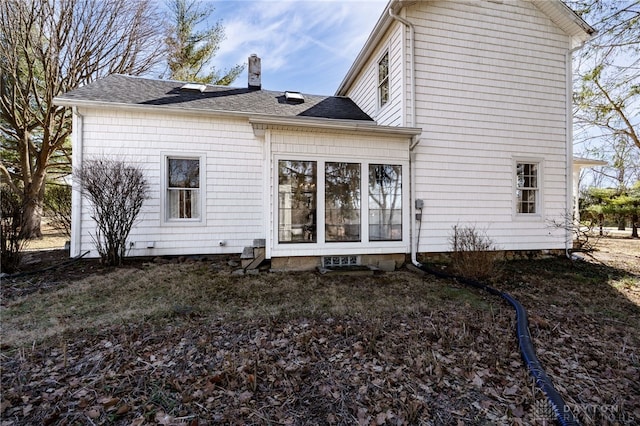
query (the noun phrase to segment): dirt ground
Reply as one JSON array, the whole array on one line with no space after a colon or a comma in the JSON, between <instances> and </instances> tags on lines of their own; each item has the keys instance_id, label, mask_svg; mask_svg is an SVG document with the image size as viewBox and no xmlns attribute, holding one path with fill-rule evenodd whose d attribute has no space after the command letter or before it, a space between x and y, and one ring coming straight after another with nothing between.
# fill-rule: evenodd
<instances>
[{"instance_id":1,"label":"dirt ground","mask_svg":"<svg viewBox=\"0 0 640 426\"><path fill-rule=\"evenodd\" d=\"M266 424L289 425L548 425L554 420L542 392L536 387L523 364L514 333L514 311L500 299L454 282L403 270L378 276L336 278L306 273L232 277L234 258L222 258L160 265L139 258L120 271L105 269L95 260L86 260L13 279L2 279L3 340L23 343L0 344L1 380L0 425L46 424L67 425L149 425ZM599 242L599 250L577 262L563 258L508 262L492 285L512 294L527 308L533 344L547 373L583 425L640 424L640 268L640 240L607 237ZM25 252L23 272L42 270L69 260L64 249ZM20 339L36 330L47 338Z\"/></svg>"},{"instance_id":2,"label":"dirt ground","mask_svg":"<svg viewBox=\"0 0 640 426\"><path fill-rule=\"evenodd\" d=\"M597 250L590 254L592 258L604 264L626 270L632 271L637 274L640 274L640 239L636 239L616 237L614 238L603 238L598 241L597 246ZM590 260L588 255L585 260Z\"/></svg>"}]
</instances>

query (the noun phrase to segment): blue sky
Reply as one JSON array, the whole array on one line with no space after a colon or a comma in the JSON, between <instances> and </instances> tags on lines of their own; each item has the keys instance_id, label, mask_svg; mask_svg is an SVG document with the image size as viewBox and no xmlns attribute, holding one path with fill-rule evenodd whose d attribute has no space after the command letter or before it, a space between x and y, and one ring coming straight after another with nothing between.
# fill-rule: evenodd
<instances>
[{"instance_id":1,"label":"blue sky","mask_svg":"<svg viewBox=\"0 0 640 426\"><path fill-rule=\"evenodd\" d=\"M216 9L210 18L211 24L220 19L225 29L226 39L222 42L219 52L210 64L219 69L226 69L236 64L246 63L249 55L255 52L262 60L262 85L264 89L281 91L288 90L313 94L330 95L334 93L363 45L385 7L387 0L261 0L224 0L208 2ZM247 70L231 85L241 87L247 84Z\"/></svg>"}]
</instances>

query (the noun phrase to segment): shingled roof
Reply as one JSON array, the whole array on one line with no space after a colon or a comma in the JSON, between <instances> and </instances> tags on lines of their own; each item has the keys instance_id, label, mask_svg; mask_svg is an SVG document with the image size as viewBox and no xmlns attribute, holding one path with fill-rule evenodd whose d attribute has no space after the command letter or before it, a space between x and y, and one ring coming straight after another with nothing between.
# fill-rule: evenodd
<instances>
[{"instance_id":1,"label":"shingled roof","mask_svg":"<svg viewBox=\"0 0 640 426\"><path fill-rule=\"evenodd\" d=\"M63 105L100 104L113 104L179 108L187 110L266 115L280 117L293 117L297 116L343 120L374 121L349 98L337 96L304 95L304 102L287 101L283 92L263 90L251 90L247 88L235 88L224 86L207 86L203 92L190 90L180 90L185 83L167 80L149 79L115 74L56 97L56 103Z\"/></svg>"}]
</instances>

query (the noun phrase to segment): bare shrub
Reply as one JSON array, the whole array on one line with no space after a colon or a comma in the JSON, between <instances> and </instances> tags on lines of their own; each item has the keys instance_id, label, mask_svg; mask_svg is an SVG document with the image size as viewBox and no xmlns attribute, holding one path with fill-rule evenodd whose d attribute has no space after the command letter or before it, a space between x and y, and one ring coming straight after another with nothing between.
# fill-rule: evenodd
<instances>
[{"instance_id":1,"label":"bare shrub","mask_svg":"<svg viewBox=\"0 0 640 426\"><path fill-rule=\"evenodd\" d=\"M145 200L148 196L148 184L141 169L135 166L127 165L123 161L101 158L85 161L80 169L74 172L74 179L79 185L84 197L90 201L93 209L91 217L95 220L97 225L96 232L92 237L103 262L107 265L114 266L121 266L126 253L126 240Z\"/></svg>"},{"instance_id":2,"label":"bare shrub","mask_svg":"<svg viewBox=\"0 0 640 426\"><path fill-rule=\"evenodd\" d=\"M15 271L20 264L21 258L21 252L26 241L22 233L22 216L23 208L22 204L16 195L11 191L9 187L4 184L0 186L0 251L1 255L0 272L10 273Z\"/></svg>"},{"instance_id":3,"label":"bare shrub","mask_svg":"<svg viewBox=\"0 0 640 426\"><path fill-rule=\"evenodd\" d=\"M601 222L597 219L581 222L568 212L562 219L552 219L547 221L548 227L565 230L573 235L573 248L569 251L574 252L580 252L589 253L595 251L597 245L603 234L602 229L600 229L599 233L593 231Z\"/></svg>"},{"instance_id":4,"label":"bare shrub","mask_svg":"<svg viewBox=\"0 0 640 426\"><path fill-rule=\"evenodd\" d=\"M489 277L497 273L499 264L499 254L496 252L497 248L492 239L487 236L485 230L479 230L473 225L454 225L449 240L452 250L452 266L457 274L469 278L480 279Z\"/></svg>"},{"instance_id":5,"label":"bare shrub","mask_svg":"<svg viewBox=\"0 0 640 426\"><path fill-rule=\"evenodd\" d=\"M56 229L62 232L67 236L70 237L71 233L71 217L72 205L71 200L72 190L70 185L51 183L47 186L44 201L45 209L45 213L50 219L50 224Z\"/></svg>"}]
</instances>

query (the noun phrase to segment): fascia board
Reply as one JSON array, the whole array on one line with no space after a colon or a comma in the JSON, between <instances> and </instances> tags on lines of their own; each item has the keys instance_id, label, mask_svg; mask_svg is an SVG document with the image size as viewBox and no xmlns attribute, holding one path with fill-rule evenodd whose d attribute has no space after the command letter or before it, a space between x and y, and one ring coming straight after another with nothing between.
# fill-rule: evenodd
<instances>
[{"instance_id":1,"label":"fascia board","mask_svg":"<svg viewBox=\"0 0 640 426\"><path fill-rule=\"evenodd\" d=\"M255 113L238 111L216 110L208 109L186 108L167 107L165 106L136 104L96 101L61 98L55 97L52 102L56 105L68 107L84 107L104 109L115 109L129 111L140 111L158 113L170 113L191 115L206 116L239 117L250 117L255 115Z\"/></svg>"},{"instance_id":2,"label":"fascia board","mask_svg":"<svg viewBox=\"0 0 640 426\"><path fill-rule=\"evenodd\" d=\"M423 130L421 128L390 126L382 126L378 125L373 122L366 122L354 120L340 120L317 118L258 116L253 116L249 118L249 123L255 126L261 125L269 127L279 126L290 127L319 129L320 130L331 130L393 136L405 138L408 137L415 137L421 134Z\"/></svg>"},{"instance_id":3,"label":"fascia board","mask_svg":"<svg viewBox=\"0 0 640 426\"><path fill-rule=\"evenodd\" d=\"M246 112L200 109L193 109L169 107L160 107L153 105L145 105L68 99L62 98L54 98L54 104L61 106L73 107L72 106L115 110L136 111L159 113L171 113L187 115L210 116L241 118L247 119L251 125L282 126L358 132L365 132L373 134L381 134L399 137L414 137L422 133L422 128L395 127L391 126L378 126L375 122L354 120L340 120L324 118L302 117L288 117L264 115Z\"/></svg>"}]
</instances>

